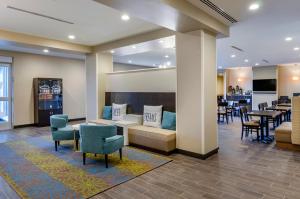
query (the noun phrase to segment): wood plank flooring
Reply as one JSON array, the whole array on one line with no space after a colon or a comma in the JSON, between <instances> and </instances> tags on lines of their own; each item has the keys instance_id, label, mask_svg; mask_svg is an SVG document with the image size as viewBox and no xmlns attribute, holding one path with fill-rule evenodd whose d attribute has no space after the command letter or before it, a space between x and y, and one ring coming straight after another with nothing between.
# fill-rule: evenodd
<instances>
[{"instance_id":1,"label":"wood plank flooring","mask_svg":"<svg viewBox=\"0 0 300 199\"><path fill-rule=\"evenodd\" d=\"M131 198L146 199L152 198L159 199L175 199L179 198L184 199L199 199L203 198L212 199L234 199L238 198L245 199L259 198L268 199L276 199L280 198L289 199L300 199L300 152L294 152L275 149L274 143L269 145L253 142L248 139L240 140L240 136L241 126L238 118L235 118L235 122L228 125L224 124L219 124L219 141L220 149L218 154L206 160L201 160L178 154L175 154L170 156L174 161L125 183L121 184L92 198L95 199L133 199ZM48 128L24 128L0 133L0 143L12 140L45 134L50 132ZM14 192L0 177L0 198L19 198Z\"/></svg>"}]
</instances>

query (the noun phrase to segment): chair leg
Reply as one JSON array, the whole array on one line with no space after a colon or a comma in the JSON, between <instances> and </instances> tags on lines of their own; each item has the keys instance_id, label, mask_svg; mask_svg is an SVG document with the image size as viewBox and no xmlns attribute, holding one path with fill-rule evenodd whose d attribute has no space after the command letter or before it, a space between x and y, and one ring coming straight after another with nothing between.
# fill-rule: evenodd
<instances>
[{"instance_id":1,"label":"chair leg","mask_svg":"<svg viewBox=\"0 0 300 199\"><path fill-rule=\"evenodd\" d=\"M259 129L256 129L257 135L257 140L259 143Z\"/></svg>"},{"instance_id":2,"label":"chair leg","mask_svg":"<svg viewBox=\"0 0 300 199\"><path fill-rule=\"evenodd\" d=\"M226 113L226 122L228 125L228 115Z\"/></svg>"},{"instance_id":3,"label":"chair leg","mask_svg":"<svg viewBox=\"0 0 300 199\"><path fill-rule=\"evenodd\" d=\"M86 163L86 153L83 153L83 165L87 164Z\"/></svg>"},{"instance_id":4,"label":"chair leg","mask_svg":"<svg viewBox=\"0 0 300 199\"><path fill-rule=\"evenodd\" d=\"M55 151L57 151L58 145L58 141L55 141Z\"/></svg>"},{"instance_id":5,"label":"chair leg","mask_svg":"<svg viewBox=\"0 0 300 199\"><path fill-rule=\"evenodd\" d=\"M122 160L122 148L119 149L120 160Z\"/></svg>"},{"instance_id":6,"label":"chair leg","mask_svg":"<svg viewBox=\"0 0 300 199\"><path fill-rule=\"evenodd\" d=\"M80 140L76 139L76 150L80 149L79 148L79 141Z\"/></svg>"},{"instance_id":7,"label":"chair leg","mask_svg":"<svg viewBox=\"0 0 300 199\"><path fill-rule=\"evenodd\" d=\"M105 163L107 169L108 167L108 154L105 154Z\"/></svg>"},{"instance_id":8,"label":"chair leg","mask_svg":"<svg viewBox=\"0 0 300 199\"><path fill-rule=\"evenodd\" d=\"M94 156L96 157L97 155L95 152Z\"/></svg>"},{"instance_id":9,"label":"chair leg","mask_svg":"<svg viewBox=\"0 0 300 199\"><path fill-rule=\"evenodd\" d=\"M60 141L57 141L58 146L60 146Z\"/></svg>"},{"instance_id":10,"label":"chair leg","mask_svg":"<svg viewBox=\"0 0 300 199\"><path fill-rule=\"evenodd\" d=\"M241 140L243 139L244 130L244 126L242 126L242 127Z\"/></svg>"}]
</instances>

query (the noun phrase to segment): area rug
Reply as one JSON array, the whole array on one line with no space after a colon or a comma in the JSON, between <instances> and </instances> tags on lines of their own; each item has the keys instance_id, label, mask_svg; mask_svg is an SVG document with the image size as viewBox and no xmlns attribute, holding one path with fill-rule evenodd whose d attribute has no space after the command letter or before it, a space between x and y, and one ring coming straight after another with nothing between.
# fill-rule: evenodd
<instances>
[{"instance_id":1,"label":"area rug","mask_svg":"<svg viewBox=\"0 0 300 199\"><path fill-rule=\"evenodd\" d=\"M123 160L118 159L120 154L116 153L109 155L109 168L105 168L104 156L100 155L88 154L87 157L86 165L82 165L82 156L80 152L74 152L72 143L62 143L57 153L54 149L54 144L49 137L35 137L24 140L0 144L0 174L22 198L30 198L34 199L47 198L89 198L112 187L132 179L167 163L171 161L169 158L141 150L129 147L124 147L123 152Z\"/></svg>"}]
</instances>

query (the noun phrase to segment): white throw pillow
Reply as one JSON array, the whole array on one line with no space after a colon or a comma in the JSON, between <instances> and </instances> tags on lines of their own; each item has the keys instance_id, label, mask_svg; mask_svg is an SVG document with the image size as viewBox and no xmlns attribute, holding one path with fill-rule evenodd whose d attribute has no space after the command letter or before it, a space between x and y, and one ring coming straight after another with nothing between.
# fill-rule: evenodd
<instances>
[{"instance_id":1,"label":"white throw pillow","mask_svg":"<svg viewBox=\"0 0 300 199\"><path fill-rule=\"evenodd\" d=\"M144 117L143 124L143 125L152 127L161 128L162 109L162 104L161 106L144 106L144 112L143 119Z\"/></svg>"},{"instance_id":2,"label":"white throw pillow","mask_svg":"<svg viewBox=\"0 0 300 199\"><path fill-rule=\"evenodd\" d=\"M124 120L124 119L126 115L127 104L117 104L113 103L112 106L112 119L113 121L117 121Z\"/></svg>"}]
</instances>

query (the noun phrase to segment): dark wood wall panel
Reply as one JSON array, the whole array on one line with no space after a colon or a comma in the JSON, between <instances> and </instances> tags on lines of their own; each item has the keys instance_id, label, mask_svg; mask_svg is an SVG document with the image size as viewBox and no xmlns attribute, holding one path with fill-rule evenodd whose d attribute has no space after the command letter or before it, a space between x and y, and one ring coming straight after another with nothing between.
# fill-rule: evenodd
<instances>
[{"instance_id":1,"label":"dark wood wall panel","mask_svg":"<svg viewBox=\"0 0 300 199\"><path fill-rule=\"evenodd\" d=\"M109 106L113 103L123 104L127 104L128 108L127 112L130 114L143 114L143 109L144 105L149 105L154 106L163 105L163 110L172 112L176 112L176 93L168 92L106 92L105 99L105 105Z\"/></svg>"}]
</instances>

